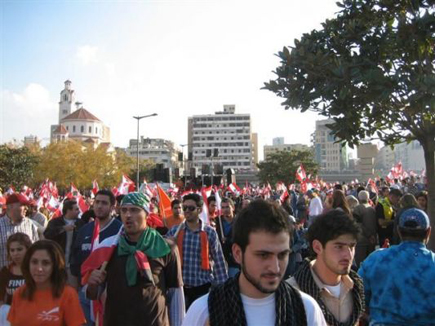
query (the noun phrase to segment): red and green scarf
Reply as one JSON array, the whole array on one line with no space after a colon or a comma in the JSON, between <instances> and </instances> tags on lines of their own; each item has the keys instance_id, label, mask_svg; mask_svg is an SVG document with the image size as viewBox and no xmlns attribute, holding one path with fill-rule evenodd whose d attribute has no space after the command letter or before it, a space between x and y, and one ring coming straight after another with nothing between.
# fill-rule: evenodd
<instances>
[{"instance_id":1,"label":"red and green scarf","mask_svg":"<svg viewBox=\"0 0 435 326\"><path fill-rule=\"evenodd\" d=\"M126 270L127 282L129 286L134 286L137 281L137 274L138 272L148 280L154 284L154 281L148 258L160 258L170 253L170 248L168 244L157 231L149 227L147 227L142 234L136 245L129 245L125 236L121 236L118 246L117 252L119 256L128 255Z\"/></svg>"}]
</instances>

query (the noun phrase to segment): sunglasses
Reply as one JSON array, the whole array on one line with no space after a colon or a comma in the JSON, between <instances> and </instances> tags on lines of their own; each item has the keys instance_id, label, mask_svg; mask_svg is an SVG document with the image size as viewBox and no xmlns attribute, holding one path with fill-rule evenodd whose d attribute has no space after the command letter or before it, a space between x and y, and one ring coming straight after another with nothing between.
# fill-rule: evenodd
<instances>
[{"instance_id":1,"label":"sunglasses","mask_svg":"<svg viewBox=\"0 0 435 326\"><path fill-rule=\"evenodd\" d=\"M191 212L195 211L197 208L198 207L190 206L184 206L182 207L183 211L187 211L188 210Z\"/></svg>"}]
</instances>

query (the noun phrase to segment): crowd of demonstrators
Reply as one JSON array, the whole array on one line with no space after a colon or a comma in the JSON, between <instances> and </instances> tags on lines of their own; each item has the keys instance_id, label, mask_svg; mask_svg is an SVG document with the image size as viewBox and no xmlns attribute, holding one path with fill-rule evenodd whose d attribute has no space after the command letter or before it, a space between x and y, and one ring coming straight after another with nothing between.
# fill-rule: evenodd
<instances>
[{"instance_id":1,"label":"crowd of demonstrators","mask_svg":"<svg viewBox=\"0 0 435 326\"><path fill-rule=\"evenodd\" d=\"M295 314L290 323L314 325L357 325L364 311L373 324L389 324L378 316L383 313L377 305L376 274L380 272L379 262L394 256L395 248L413 248L415 255L427 257L421 262L431 271L434 267L433 254L424 247L425 239L405 237L402 219L418 208L427 212L427 193L420 181L387 183L381 179L378 183L321 185L305 190L299 186L265 190L259 187L237 192L215 187L207 198L198 190L170 192L170 208L162 208L156 193L152 197L139 192L116 196L109 190L97 191L94 199L86 198L89 210L80 215L79 201L70 196L64 198L60 216L50 219L39 213L35 203L20 194L6 196L6 213L0 217L0 257L2 278L0 282L0 305L11 301L3 292L10 294L27 279L19 274L19 254L11 255L16 246L23 249L43 238L54 240L61 248L63 263L60 274L67 273L62 287L68 293L75 288L85 325L95 325L96 303L105 305L104 325L182 325L224 325L239 324L255 325L274 324L288 317L289 310ZM83 278L82 270L95 248L118 236L114 254ZM10 246L7 239L14 235L27 237L28 243L16 241ZM52 304L62 298L59 291L43 298ZM400 281L411 282L412 274L405 280L386 276L392 285ZM285 216L285 237L277 224ZM24 305L35 305L36 312L41 306L26 297ZM415 296L427 296L433 293L420 291L423 287L416 289ZM284 301L289 304L287 311L278 311ZM355 272L358 268L367 279L361 279ZM63 324L74 325L75 321L62 320ZM406 320L425 320L408 315ZM410 242L417 242L420 251L411 246ZM263 218L272 223L265 228ZM371 297L364 300L364 289ZM221 300L227 300L223 305L215 305ZM421 283L413 279L414 288ZM3 304L0 312L9 307ZM376 250L390 245L390 249ZM50 262L58 262L51 255ZM76 300L67 293L68 300ZM8 283L2 279L7 274ZM50 285L60 289L55 282Z\"/></svg>"}]
</instances>

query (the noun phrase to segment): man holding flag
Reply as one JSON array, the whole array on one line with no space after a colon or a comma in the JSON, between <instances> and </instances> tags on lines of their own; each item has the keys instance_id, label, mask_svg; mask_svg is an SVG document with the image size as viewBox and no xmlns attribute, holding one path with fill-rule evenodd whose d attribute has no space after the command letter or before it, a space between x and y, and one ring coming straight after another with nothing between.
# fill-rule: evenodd
<instances>
[{"instance_id":1,"label":"man holding flag","mask_svg":"<svg viewBox=\"0 0 435 326\"><path fill-rule=\"evenodd\" d=\"M80 285L81 276L80 271L82 263L87 259L93 249L93 245L98 243L111 236L117 234L122 225L120 221L111 216L115 205L115 197L110 190L101 190L97 192L94 202L94 212L96 217L95 221L86 224L79 229L72 249L71 258L71 273L75 276L79 278L79 283ZM94 320L91 315L91 302L86 298L84 293L80 289L79 294L79 299L87 321L87 325L93 325L92 320Z\"/></svg>"},{"instance_id":2,"label":"man holding flag","mask_svg":"<svg viewBox=\"0 0 435 326\"><path fill-rule=\"evenodd\" d=\"M124 227L124 231L100 244L83 264L82 273L86 274L92 271L87 281L87 295L93 299L97 298L102 285L106 285L107 291L104 313L104 326L128 325L133 326L152 325L156 326L165 325L180 325L184 316L184 296L180 261L176 244L170 240L166 240L154 229L147 226L147 218L150 212L150 198L142 193L129 193L123 199L121 205L121 217ZM107 269L103 268L107 263Z\"/></svg>"}]
</instances>

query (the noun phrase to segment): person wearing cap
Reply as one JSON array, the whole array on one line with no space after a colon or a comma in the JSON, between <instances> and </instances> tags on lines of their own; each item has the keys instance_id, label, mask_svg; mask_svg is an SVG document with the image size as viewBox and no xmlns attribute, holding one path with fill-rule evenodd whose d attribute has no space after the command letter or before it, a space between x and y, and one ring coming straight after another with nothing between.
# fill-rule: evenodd
<instances>
[{"instance_id":1,"label":"person wearing cap","mask_svg":"<svg viewBox=\"0 0 435 326\"><path fill-rule=\"evenodd\" d=\"M122 200L120 210L124 231L120 236L119 241L105 269L93 270L88 280L87 296L91 299L96 299L101 291L100 285L106 285L107 293L104 312L104 326L126 325L137 326L148 325L152 326L169 325L180 325L184 316L184 301L183 286L180 261L176 244L170 240L166 240L154 229L147 225L147 218L150 212L150 200L148 196L142 193L128 193Z\"/></svg>"},{"instance_id":2,"label":"person wearing cap","mask_svg":"<svg viewBox=\"0 0 435 326\"><path fill-rule=\"evenodd\" d=\"M6 247L7 238L11 235L20 232L28 235L32 242L39 240L38 230L34 223L28 218L25 215L29 201L24 195L15 193L8 196L6 200L6 215L0 219L0 269L8 265Z\"/></svg>"},{"instance_id":3,"label":"person wearing cap","mask_svg":"<svg viewBox=\"0 0 435 326\"><path fill-rule=\"evenodd\" d=\"M398 225L398 232L402 242L387 249L381 249L374 252L363 262L358 272L364 282L365 299L370 317L370 325L435 325L435 289L434 285L435 275L435 253L425 248L431 233L429 217L423 210L412 208L403 212L399 218Z\"/></svg>"},{"instance_id":4,"label":"person wearing cap","mask_svg":"<svg viewBox=\"0 0 435 326\"><path fill-rule=\"evenodd\" d=\"M362 230L355 249L355 262L357 266L371 253L375 250L376 244L378 243L377 238L377 225L376 212L374 208L370 205L369 200L369 192L365 190L361 190L358 194L358 197L360 204L355 207L353 211L353 216L356 221L360 226Z\"/></svg>"}]
</instances>

